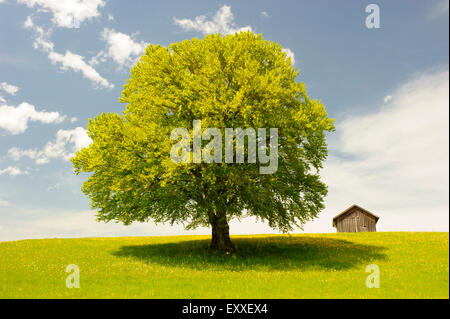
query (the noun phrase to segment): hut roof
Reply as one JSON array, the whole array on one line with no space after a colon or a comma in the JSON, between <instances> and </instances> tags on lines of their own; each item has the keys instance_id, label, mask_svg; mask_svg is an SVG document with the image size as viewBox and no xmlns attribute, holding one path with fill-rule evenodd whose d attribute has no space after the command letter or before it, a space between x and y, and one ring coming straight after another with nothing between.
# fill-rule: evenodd
<instances>
[{"instance_id":1,"label":"hut roof","mask_svg":"<svg viewBox=\"0 0 450 319\"><path fill-rule=\"evenodd\" d=\"M374 217L375 219L375 223L377 223L377 222L380 217L361 207L355 204L354 204L333 218L333 224L332 222L333 227L336 227L336 223L337 219L338 218L344 215L354 208L357 208L362 211Z\"/></svg>"}]
</instances>

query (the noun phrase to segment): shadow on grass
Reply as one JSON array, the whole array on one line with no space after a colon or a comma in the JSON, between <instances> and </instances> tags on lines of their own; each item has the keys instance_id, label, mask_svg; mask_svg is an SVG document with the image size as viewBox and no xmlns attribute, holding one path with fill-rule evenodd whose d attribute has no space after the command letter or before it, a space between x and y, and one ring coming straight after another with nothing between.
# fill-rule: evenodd
<instances>
[{"instance_id":1,"label":"shadow on grass","mask_svg":"<svg viewBox=\"0 0 450 319\"><path fill-rule=\"evenodd\" d=\"M274 237L250 238L232 238L233 242L236 247L237 252L231 256L212 254L208 252L210 240L197 240L158 244L129 246L123 246L117 251L113 253L115 256L135 258L147 263L201 270L229 270L234 271L257 270L296 270L301 271L313 269L338 270L343 270L362 265L366 265L378 260L386 259L386 255L382 253L386 248L359 244L344 240L316 237L297 237L275 236Z\"/></svg>"}]
</instances>

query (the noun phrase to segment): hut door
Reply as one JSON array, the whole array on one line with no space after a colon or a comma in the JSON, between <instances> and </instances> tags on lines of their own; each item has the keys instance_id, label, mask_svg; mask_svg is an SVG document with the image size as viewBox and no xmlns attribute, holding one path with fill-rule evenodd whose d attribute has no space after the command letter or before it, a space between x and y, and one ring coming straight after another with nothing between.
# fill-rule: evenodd
<instances>
[{"instance_id":1,"label":"hut door","mask_svg":"<svg viewBox=\"0 0 450 319\"><path fill-rule=\"evenodd\" d=\"M353 213L350 219L351 221L351 232L358 232L358 218L357 213Z\"/></svg>"},{"instance_id":2,"label":"hut door","mask_svg":"<svg viewBox=\"0 0 450 319\"><path fill-rule=\"evenodd\" d=\"M369 223L368 223L369 221L367 216L363 214L361 215L362 221L362 227L361 231L364 232L368 232L369 230Z\"/></svg>"}]
</instances>

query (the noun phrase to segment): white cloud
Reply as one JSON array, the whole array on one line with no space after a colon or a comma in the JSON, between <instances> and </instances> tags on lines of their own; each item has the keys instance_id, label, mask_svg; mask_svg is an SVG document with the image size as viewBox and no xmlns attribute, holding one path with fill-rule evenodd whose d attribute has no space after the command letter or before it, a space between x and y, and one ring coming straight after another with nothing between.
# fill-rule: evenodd
<instances>
[{"instance_id":1,"label":"white cloud","mask_svg":"<svg viewBox=\"0 0 450 319\"><path fill-rule=\"evenodd\" d=\"M295 56L293 52L293 51L288 48L283 48L282 51L286 53L287 58L290 58L291 60L292 65L296 64L295 63Z\"/></svg>"},{"instance_id":2,"label":"white cloud","mask_svg":"<svg viewBox=\"0 0 450 319\"><path fill-rule=\"evenodd\" d=\"M53 64L60 63L60 69L65 71L66 70L71 69L76 72L81 72L84 77L90 80L98 85L98 86L111 89L115 86L104 78L91 66L84 61L84 57L80 55L75 54L68 50L67 49L64 55L53 51L49 53L48 57Z\"/></svg>"},{"instance_id":3,"label":"white cloud","mask_svg":"<svg viewBox=\"0 0 450 319\"><path fill-rule=\"evenodd\" d=\"M102 0L18 0L19 3L25 4L30 8L38 7L38 11L49 12L53 14L52 22L59 27L73 28L74 23L81 23L84 21L100 16L99 8L105 6L105 2Z\"/></svg>"},{"instance_id":4,"label":"white cloud","mask_svg":"<svg viewBox=\"0 0 450 319\"><path fill-rule=\"evenodd\" d=\"M207 20L207 17L203 15L195 17L193 20L189 19L180 19L174 18L174 23L179 26L185 31L189 31L194 30L200 32L204 34L216 33L227 34L234 34L235 32L246 31L250 31L253 29L249 26L241 27L237 27L234 21L234 17L230 6L225 5L219 9L212 18L211 20Z\"/></svg>"},{"instance_id":5,"label":"white cloud","mask_svg":"<svg viewBox=\"0 0 450 319\"><path fill-rule=\"evenodd\" d=\"M6 101L3 96L0 95L0 104L6 103Z\"/></svg>"},{"instance_id":6,"label":"white cloud","mask_svg":"<svg viewBox=\"0 0 450 319\"><path fill-rule=\"evenodd\" d=\"M77 121L79 119L76 117L71 117L70 120L71 123L73 123Z\"/></svg>"},{"instance_id":7,"label":"white cloud","mask_svg":"<svg viewBox=\"0 0 450 319\"><path fill-rule=\"evenodd\" d=\"M387 95L386 97L385 95L384 102L384 103L388 103L391 99L392 100L393 97L391 95Z\"/></svg>"},{"instance_id":8,"label":"white cloud","mask_svg":"<svg viewBox=\"0 0 450 319\"><path fill-rule=\"evenodd\" d=\"M0 105L0 128L4 129L12 134L17 134L25 132L28 126L28 121L38 121L45 124L54 123L60 123L65 120L66 116L62 115L58 112L36 111L35 107L28 103L24 102L15 107L16 106Z\"/></svg>"},{"instance_id":9,"label":"white cloud","mask_svg":"<svg viewBox=\"0 0 450 319\"><path fill-rule=\"evenodd\" d=\"M26 174L29 172L27 171L23 171L19 168L15 166L9 166L3 169L0 169L0 175L7 175L14 176Z\"/></svg>"},{"instance_id":10,"label":"white cloud","mask_svg":"<svg viewBox=\"0 0 450 319\"><path fill-rule=\"evenodd\" d=\"M162 224L156 225L152 222L144 223L135 223L126 226L120 223L112 223L96 222L96 212L92 210L77 211L75 210L60 210L54 211L44 210L32 210L14 206L14 213L18 212L29 217L26 221L14 219L8 222L3 223L6 227L0 233L0 241L9 240L16 240L32 238L96 237L139 236L195 235L210 235L211 231L208 227L201 227L188 231L181 225L176 224L172 226L168 224ZM266 225L260 222L257 222L255 218L249 218L241 222L234 220L231 223L230 227L233 234L266 233L274 233L274 231ZM8 203L8 206L12 207L12 205Z\"/></svg>"},{"instance_id":11,"label":"white cloud","mask_svg":"<svg viewBox=\"0 0 450 319\"><path fill-rule=\"evenodd\" d=\"M23 157L27 157L31 159L35 160L36 164L46 164L52 159L60 158L66 161L69 161L76 151L84 147L87 147L91 142L91 140L86 133L85 129L80 127L70 130L59 130L56 134L55 142L48 142L43 149L27 149L25 150L15 147L8 149L8 156L12 159L17 161Z\"/></svg>"},{"instance_id":12,"label":"white cloud","mask_svg":"<svg viewBox=\"0 0 450 319\"><path fill-rule=\"evenodd\" d=\"M91 66L94 66L107 61L107 57L104 51L102 49L98 54L92 57L88 62Z\"/></svg>"},{"instance_id":13,"label":"white cloud","mask_svg":"<svg viewBox=\"0 0 450 319\"><path fill-rule=\"evenodd\" d=\"M35 25L31 17L27 17L23 27L33 30L35 33L35 37L33 45L35 49L40 49L48 54L48 57L53 64L60 64L60 70L66 71L70 69L76 72L81 72L82 75L93 82L99 87L108 88L114 88L113 84L103 77L90 65L84 61L84 57L67 50L65 54L62 54L54 51L54 44L49 39L51 33L51 29L46 31L39 26Z\"/></svg>"},{"instance_id":14,"label":"white cloud","mask_svg":"<svg viewBox=\"0 0 450 319\"><path fill-rule=\"evenodd\" d=\"M106 42L107 47L106 52L102 51L93 58L91 59L90 64L95 65L106 60L107 57L112 58L115 62L121 66L129 66L133 64L136 60L145 50L148 44L143 41L139 42L135 41L132 37L126 34L118 32L113 29L105 28L101 34L101 39Z\"/></svg>"},{"instance_id":15,"label":"white cloud","mask_svg":"<svg viewBox=\"0 0 450 319\"><path fill-rule=\"evenodd\" d=\"M1 198L0 199L0 207L8 207L12 206L11 203L10 203L7 201ZM0 228L1 231L3 229L1 228ZM1 2L1 0L0 0L0 4Z\"/></svg>"},{"instance_id":16,"label":"white cloud","mask_svg":"<svg viewBox=\"0 0 450 319\"><path fill-rule=\"evenodd\" d=\"M448 68L441 71L423 74L409 81L392 93L395 98L389 105L383 105L374 113L351 117L337 124L336 138L329 143L332 156L327 160L322 174L329 187L329 194L327 198L327 213L329 217L355 203L381 216L380 224L384 230L448 230L449 200L448 194L449 188L449 75Z\"/></svg>"},{"instance_id":17,"label":"white cloud","mask_svg":"<svg viewBox=\"0 0 450 319\"><path fill-rule=\"evenodd\" d=\"M175 24L180 26L184 31L189 31L194 30L200 32L204 34L216 33L227 34L233 34L237 32L244 31L252 31L251 26L237 27L234 20L234 16L232 12L230 6L224 5L217 11L211 20L207 20L207 17L203 15L195 17L193 20L189 19L180 19L174 18ZM291 60L292 65L295 65L295 56L293 51L288 48L282 49ZM270 17L267 12L264 11L260 14L265 17Z\"/></svg>"},{"instance_id":18,"label":"white cloud","mask_svg":"<svg viewBox=\"0 0 450 319\"><path fill-rule=\"evenodd\" d=\"M107 17L109 21L114 21L115 19L113 15L109 13Z\"/></svg>"},{"instance_id":19,"label":"white cloud","mask_svg":"<svg viewBox=\"0 0 450 319\"><path fill-rule=\"evenodd\" d=\"M15 95L18 92L19 88L19 87L9 84L5 82L1 82L0 85L0 89L11 95Z\"/></svg>"},{"instance_id":20,"label":"white cloud","mask_svg":"<svg viewBox=\"0 0 450 319\"><path fill-rule=\"evenodd\" d=\"M42 27L35 25L31 17L29 15L23 25L26 28L31 30L35 32L33 47L36 49L40 49L44 51L45 52L49 52L53 51L54 47L54 45L49 39L51 33L51 29L45 31Z\"/></svg>"},{"instance_id":21,"label":"white cloud","mask_svg":"<svg viewBox=\"0 0 450 319\"><path fill-rule=\"evenodd\" d=\"M83 211L69 210L45 211L22 209L18 206L13 209L29 216L26 220L13 220L2 223L5 227L0 232L0 241L25 239L36 238L52 238L56 237L61 238L68 237L72 238L83 237L115 237L119 235L126 236L166 235L171 232L184 233L183 227L179 226L157 225L146 223L137 223L127 226L117 223L112 223L96 222L95 211L87 210ZM14 207L5 201L6 206ZM0 198L0 207L2 202Z\"/></svg>"},{"instance_id":22,"label":"white cloud","mask_svg":"<svg viewBox=\"0 0 450 319\"><path fill-rule=\"evenodd\" d=\"M32 28L34 27L34 23L31 16L27 16L27 17L23 25L26 28Z\"/></svg>"},{"instance_id":23,"label":"white cloud","mask_svg":"<svg viewBox=\"0 0 450 319\"><path fill-rule=\"evenodd\" d=\"M428 13L428 18L431 19L437 19L448 16L449 10L449 1L447 0L440 0L433 4Z\"/></svg>"}]
</instances>

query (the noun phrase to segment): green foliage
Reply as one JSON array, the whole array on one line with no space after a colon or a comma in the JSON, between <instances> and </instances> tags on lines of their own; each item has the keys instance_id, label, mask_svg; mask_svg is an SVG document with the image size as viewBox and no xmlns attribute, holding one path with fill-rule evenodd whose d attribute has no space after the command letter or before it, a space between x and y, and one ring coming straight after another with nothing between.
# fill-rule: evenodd
<instances>
[{"instance_id":1,"label":"green foliage","mask_svg":"<svg viewBox=\"0 0 450 319\"><path fill-rule=\"evenodd\" d=\"M226 210L227 219L254 216L266 221L272 227L287 231L315 217L323 207L323 199L327 192L326 186L320 181L319 171L327 154L324 131L333 131L333 120L328 118L324 107L319 101L308 98L304 84L296 81L298 74L279 44L264 40L262 36L248 32L222 36L218 34L208 35L202 40L196 38L172 44L167 48L159 45L149 45L145 53L133 68L119 100L127 105L121 116L117 114L102 114L90 120L87 128L93 144L79 151L72 160L76 173L87 172L92 173L81 189L91 200L92 207L98 210L98 220L115 220L128 224L134 221L183 222L188 228L209 224L211 214ZM191 130L194 119L202 119L202 128L217 127L224 133L224 128L278 128L279 141L278 145L279 159L277 173L265 175L259 173L260 163L226 164L224 159L220 164L174 163L170 158L170 150L175 141L170 141L170 133L174 128L183 127Z\"/></svg>"}]
</instances>

